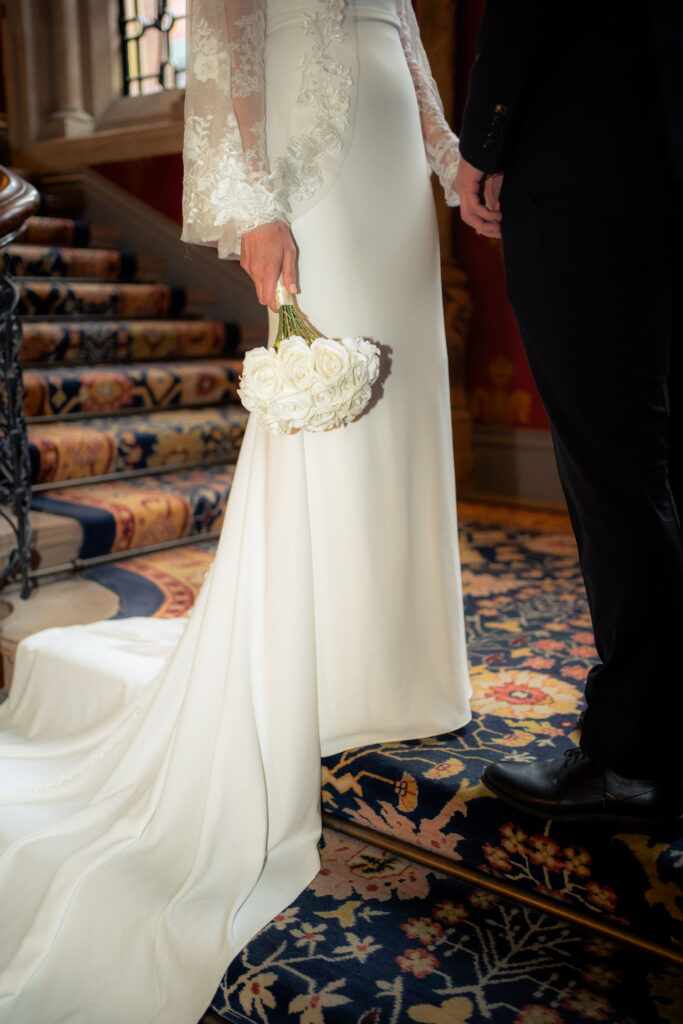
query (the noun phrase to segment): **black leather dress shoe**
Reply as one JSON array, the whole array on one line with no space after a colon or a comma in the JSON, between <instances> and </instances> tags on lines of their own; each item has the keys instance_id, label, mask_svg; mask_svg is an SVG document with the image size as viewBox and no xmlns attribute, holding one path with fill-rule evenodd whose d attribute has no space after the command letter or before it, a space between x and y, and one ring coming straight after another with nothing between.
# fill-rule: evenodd
<instances>
[{"instance_id":1,"label":"black leather dress shoe","mask_svg":"<svg viewBox=\"0 0 683 1024\"><path fill-rule=\"evenodd\" d=\"M587 756L578 748L573 748L557 759L530 763L503 761L487 765L482 774L482 781L495 794L516 808L547 819L572 821L589 820L616 821L625 824L651 825L678 821L683 811L683 792L679 778L669 781L629 779L601 766Z\"/></svg>"}]
</instances>

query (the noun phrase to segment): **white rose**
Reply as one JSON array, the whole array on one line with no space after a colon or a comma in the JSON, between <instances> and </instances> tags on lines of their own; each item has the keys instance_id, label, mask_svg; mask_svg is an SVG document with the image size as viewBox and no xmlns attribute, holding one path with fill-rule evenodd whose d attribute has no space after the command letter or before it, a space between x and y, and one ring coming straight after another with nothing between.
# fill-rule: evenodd
<instances>
[{"instance_id":1,"label":"white rose","mask_svg":"<svg viewBox=\"0 0 683 1024\"><path fill-rule=\"evenodd\" d=\"M319 380L327 386L332 386L340 382L349 368L349 351L345 346L334 340L325 338L318 338L311 345L314 363L314 368Z\"/></svg>"},{"instance_id":2,"label":"white rose","mask_svg":"<svg viewBox=\"0 0 683 1024\"><path fill-rule=\"evenodd\" d=\"M370 375L367 361L363 358L356 357L353 360L342 382L342 387L345 392L354 391L370 383Z\"/></svg>"},{"instance_id":3,"label":"white rose","mask_svg":"<svg viewBox=\"0 0 683 1024\"><path fill-rule=\"evenodd\" d=\"M317 379L310 389L311 398L314 407L320 409L339 403L342 398L343 390L341 384L331 387L324 382Z\"/></svg>"},{"instance_id":4,"label":"white rose","mask_svg":"<svg viewBox=\"0 0 683 1024\"><path fill-rule=\"evenodd\" d=\"M305 423L305 429L310 431L317 432L327 430L339 425L341 423L337 407L328 405L322 405L320 406L312 406Z\"/></svg>"},{"instance_id":5,"label":"white rose","mask_svg":"<svg viewBox=\"0 0 683 1024\"><path fill-rule=\"evenodd\" d=\"M258 401L267 404L282 392L283 386L278 363L274 350L261 348L251 350L245 355L242 379L242 387L250 393Z\"/></svg>"},{"instance_id":6,"label":"white rose","mask_svg":"<svg viewBox=\"0 0 683 1024\"><path fill-rule=\"evenodd\" d=\"M350 421L358 417L365 408L371 397L371 389L368 384L358 390L346 404L343 409L342 413L345 421Z\"/></svg>"},{"instance_id":7,"label":"white rose","mask_svg":"<svg viewBox=\"0 0 683 1024\"><path fill-rule=\"evenodd\" d=\"M268 413L264 412L258 418L259 424L270 433L276 435L280 436L285 433L279 420Z\"/></svg>"},{"instance_id":8,"label":"white rose","mask_svg":"<svg viewBox=\"0 0 683 1024\"><path fill-rule=\"evenodd\" d=\"M377 344L362 337L345 338L340 342L346 347L350 354L350 362L351 366L365 365L367 368L368 379L370 383L374 383L379 373L379 348Z\"/></svg>"},{"instance_id":9,"label":"white rose","mask_svg":"<svg viewBox=\"0 0 683 1024\"><path fill-rule=\"evenodd\" d=\"M238 395L244 407L250 412L264 412L266 407L265 403L260 400L245 386L238 387Z\"/></svg>"},{"instance_id":10,"label":"white rose","mask_svg":"<svg viewBox=\"0 0 683 1024\"><path fill-rule=\"evenodd\" d=\"M376 343L367 340L363 338L357 338L359 354L367 360L369 382L374 384L379 374L379 348Z\"/></svg>"},{"instance_id":11,"label":"white rose","mask_svg":"<svg viewBox=\"0 0 683 1024\"><path fill-rule=\"evenodd\" d=\"M305 391L290 390L277 397L275 401L270 404L268 414L279 422L283 433L287 433L303 428L312 405L310 393Z\"/></svg>"},{"instance_id":12,"label":"white rose","mask_svg":"<svg viewBox=\"0 0 683 1024\"><path fill-rule=\"evenodd\" d=\"M281 373L284 381L300 391L307 390L311 385L314 375L314 362L310 347L303 338L295 336L282 340L278 350L278 356L281 366Z\"/></svg>"}]
</instances>

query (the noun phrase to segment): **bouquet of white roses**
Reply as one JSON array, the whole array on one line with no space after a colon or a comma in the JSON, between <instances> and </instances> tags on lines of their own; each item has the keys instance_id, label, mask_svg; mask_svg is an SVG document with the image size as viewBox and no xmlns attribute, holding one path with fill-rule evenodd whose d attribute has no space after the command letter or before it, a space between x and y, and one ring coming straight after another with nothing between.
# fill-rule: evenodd
<instances>
[{"instance_id":1,"label":"bouquet of white roses","mask_svg":"<svg viewBox=\"0 0 683 1024\"><path fill-rule=\"evenodd\" d=\"M379 374L379 349L376 344L361 337L337 340L321 337L293 304L292 296L278 287L279 321L277 336L273 347L252 349L246 353L238 393L245 408L256 414L260 424L271 433L282 435L300 430L323 431L349 423L361 414L371 397L371 389Z\"/></svg>"}]
</instances>

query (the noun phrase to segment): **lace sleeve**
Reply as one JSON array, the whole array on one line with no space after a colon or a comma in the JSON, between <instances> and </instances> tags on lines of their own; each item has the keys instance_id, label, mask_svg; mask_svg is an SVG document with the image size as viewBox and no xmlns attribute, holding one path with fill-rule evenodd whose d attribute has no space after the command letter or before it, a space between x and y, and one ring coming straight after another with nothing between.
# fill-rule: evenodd
<instances>
[{"instance_id":1,"label":"lace sleeve","mask_svg":"<svg viewBox=\"0 0 683 1024\"><path fill-rule=\"evenodd\" d=\"M452 186L458 168L459 158L458 140L446 121L437 85L432 76L428 59L421 41L418 24L410 0L399 0L398 7L401 40L416 92L426 153L430 168L436 173L443 188L447 204L451 206L459 205L459 197Z\"/></svg>"},{"instance_id":2,"label":"lace sleeve","mask_svg":"<svg viewBox=\"0 0 683 1024\"><path fill-rule=\"evenodd\" d=\"M240 238L251 229L278 219L287 221L287 204L271 173L266 147L265 124L265 82L264 59L266 0L189 0L189 52L185 101L184 173L183 188L183 239L188 242L217 245L219 256L225 258L239 254Z\"/></svg>"}]
</instances>

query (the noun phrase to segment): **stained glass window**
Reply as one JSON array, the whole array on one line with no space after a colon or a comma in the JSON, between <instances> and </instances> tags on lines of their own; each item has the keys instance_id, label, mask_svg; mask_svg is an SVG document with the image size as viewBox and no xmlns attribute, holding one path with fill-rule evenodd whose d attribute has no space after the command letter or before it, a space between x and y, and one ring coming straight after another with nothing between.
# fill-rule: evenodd
<instances>
[{"instance_id":1,"label":"stained glass window","mask_svg":"<svg viewBox=\"0 0 683 1024\"><path fill-rule=\"evenodd\" d=\"M187 0L119 0L123 69L123 95L138 96L178 88L185 86Z\"/></svg>"}]
</instances>

